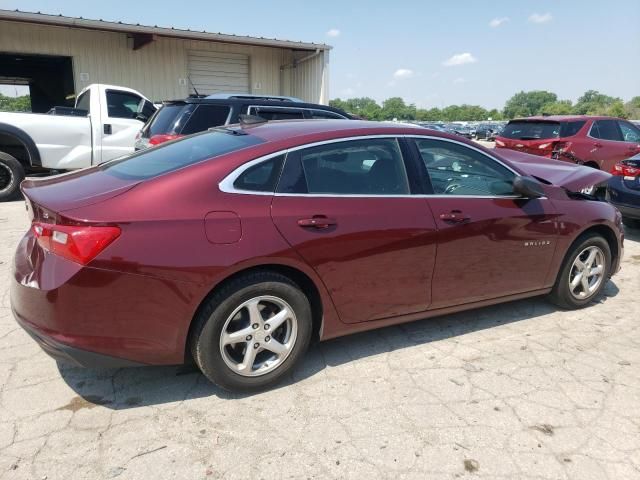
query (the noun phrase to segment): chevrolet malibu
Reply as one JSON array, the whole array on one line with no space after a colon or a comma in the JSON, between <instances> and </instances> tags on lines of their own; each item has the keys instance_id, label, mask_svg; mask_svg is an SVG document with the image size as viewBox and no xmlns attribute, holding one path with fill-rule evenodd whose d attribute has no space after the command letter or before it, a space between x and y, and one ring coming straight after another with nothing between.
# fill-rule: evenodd
<instances>
[{"instance_id":1,"label":"chevrolet malibu","mask_svg":"<svg viewBox=\"0 0 640 480\"><path fill-rule=\"evenodd\" d=\"M32 224L16 250L10 302L17 321L55 359L93 367L176 364L194 361L210 380L227 390L254 391L273 385L299 363L312 338L324 340L351 333L543 294L564 309L581 308L598 296L610 276L618 270L623 250L622 218L614 207L579 192L583 187L607 180L609 173L509 150L490 151L459 137L421 128L356 121L317 120L272 122L215 129L81 171L45 179L27 180L21 184Z\"/></svg>"}]
</instances>

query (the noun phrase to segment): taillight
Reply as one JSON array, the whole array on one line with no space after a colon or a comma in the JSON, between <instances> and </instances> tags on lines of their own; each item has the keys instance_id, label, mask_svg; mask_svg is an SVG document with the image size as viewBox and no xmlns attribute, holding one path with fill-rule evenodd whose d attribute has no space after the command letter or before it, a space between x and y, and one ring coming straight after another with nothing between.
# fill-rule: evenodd
<instances>
[{"instance_id":1,"label":"taillight","mask_svg":"<svg viewBox=\"0 0 640 480\"><path fill-rule=\"evenodd\" d=\"M149 138L148 143L151 146L153 146L182 137L178 134L156 134L158 135L154 135Z\"/></svg>"},{"instance_id":2,"label":"taillight","mask_svg":"<svg viewBox=\"0 0 640 480\"><path fill-rule=\"evenodd\" d=\"M32 228L38 243L45 250L85 266L110 244L119 237L121 232L120 228L112 226L86 226L62 225L34 222Z\"/></svg>"},{"instance_id":3,"label":"taillight","mask_svg":"<svg viewBox=\"0 0 640 480\"><path fill-rule=\"evenodd\" d=\"M619 176L631 177L635 177L640 176L640 166L636 165L631 165L626 162L628 161L623 161L616 163L612 169L611 174Z\"/></svg>"},{"instance_id":4,"label":"taillight","mask_svg":"<svg viewBox=\"0 0 640 480\"><path fill-rule=\"evenodd\" d=\"M502 141L498 139L496 139L495 142L496 146L500 147L504 147L505 145L506 144Z\"/></svg>"}]
</instances>

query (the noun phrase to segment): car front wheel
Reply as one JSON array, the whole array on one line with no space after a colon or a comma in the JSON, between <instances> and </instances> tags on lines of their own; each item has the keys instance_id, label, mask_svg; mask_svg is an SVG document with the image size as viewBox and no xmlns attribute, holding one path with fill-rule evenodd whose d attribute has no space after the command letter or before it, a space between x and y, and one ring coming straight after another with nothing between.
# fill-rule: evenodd
<instances>
[{"instance_id":1,"label":"car front wheel","mask_svg":"<svg viewBox=\"0 0 640 480\"><path fill-rule=\"evenodd\" d=\"M260 390L273 386L285 376L298 362L308 347L312 329L311 307L307 298L297 285L285 276L270 272L257 272L233 280L205 302L198 315L191 339L191 351L195 361L205 376L214 383L227 390L247 392Z\"/></svg>"},{"instance_id":2,"label":"car front wheel","mask_svg":"<svg viewBox=\"0 0 640 480\"><path fill-rule=\"evenodd\" d=\"M597 234L587 234L576 241L569 252L564 261L550 296L551 301L562 308L571 309L576 309L584 307L592 301L600 294L608 279L611 266L611 252L608 242L601 236Z\"/></svg>"}]
</instances>

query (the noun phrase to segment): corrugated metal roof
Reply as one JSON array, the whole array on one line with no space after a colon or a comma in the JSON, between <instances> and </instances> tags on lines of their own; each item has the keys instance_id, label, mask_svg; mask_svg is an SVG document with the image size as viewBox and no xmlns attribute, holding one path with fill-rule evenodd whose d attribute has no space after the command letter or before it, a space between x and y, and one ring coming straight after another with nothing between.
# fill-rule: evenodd
<instances>
[{"instance_id":1,"label":"corrugated metal roof","mask_svg":"<svg viewBox=\"0 0 640 480\"><path fill-rule=\"evenodd\" d=\"M177 38L197 40L272 47L286 48L298 50L331 50L331 45L258 37L242 36L238 35L179 29L172 27L147 26L143 25L82 18L83 17L71 17L60 15L44 14L40 12L28 12L17 10L0 10L0 20L41 24L66 27L134 34L138 33Z\"/></svg>"}]
</instances>

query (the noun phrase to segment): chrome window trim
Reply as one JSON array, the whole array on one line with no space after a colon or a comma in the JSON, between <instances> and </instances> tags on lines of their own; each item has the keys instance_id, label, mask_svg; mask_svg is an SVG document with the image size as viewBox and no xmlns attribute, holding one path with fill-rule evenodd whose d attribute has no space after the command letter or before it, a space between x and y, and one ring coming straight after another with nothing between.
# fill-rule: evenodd
<instances>
[{"instance_id":1,"label":"chrome window trim","mask_svg":"<svg viewBox=\"0 0 640 480\"><path fill-rule=\"evenodd\" d=\"M475 147L456 140L436 136L407 134L378 134L374 135L361 135L349 137L338 138L305 144L271 153L242 164L225 177L218 185L220 190L225 193L249 195L268 195L278 197L306 197L329 198L427 198L465 198L488 199L524 199L525 197L513 195L506 196L476 195L417 194L383 194L379 195L365 194L303 193L262 192L237 189L233 185L236 179L253 166L281 155L287 155L292 152L317 146L348 141L379 138L411 138L439 140L461 145L476 151L501 165L516 175L521 175L506 164ZM538 198L546 200L544 196Z\"/></svg>"}]
</instances>

